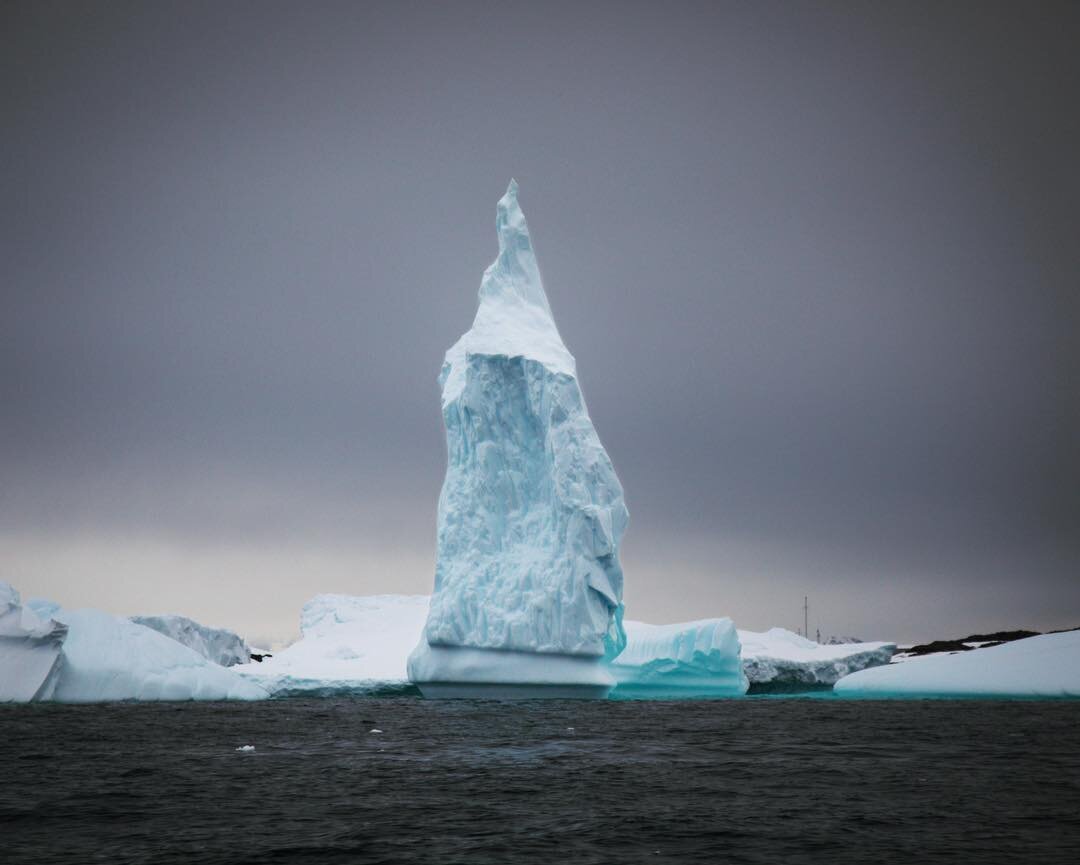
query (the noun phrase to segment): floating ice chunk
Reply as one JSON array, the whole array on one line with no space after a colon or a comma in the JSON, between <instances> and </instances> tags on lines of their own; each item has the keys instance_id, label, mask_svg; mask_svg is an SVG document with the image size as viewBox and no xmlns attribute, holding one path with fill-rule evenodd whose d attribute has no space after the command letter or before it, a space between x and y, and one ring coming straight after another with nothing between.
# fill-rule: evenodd
<instances>
[{"instance_id":1,"label":"floating ice chunk","mask_svg":"<svg viewBox=\"0 0 1080 865\"><path fill-rule=\"evenodd\" d=\"M336 594L321 594L306 603L301 614L301 640L261 662L231 668L265 687L276 696L325 696L359 694L390 688L409 688L405 661L421 635L428 611L428 596L382 595L360 597Z\"/></svg>"},{"instance_id":2,"label":"floating ice chunk","mask_svg":"<svg viewBox=\"0 0 1080 865\"><path fill-rule=\"evenodd\" d=\"M369 732L371 734L380 734L384 732L380 729L376 728L372 728Z\"/></svg>"},{"instance_id":3,"label":"floating ice chunk","mask_svg":"<svg viewBox=\"0 0 1080 865\"><path fill-rule=\"evenodd\" d=\"M240 636L230 630L212 628L186 617L178 615L156 615L152 616L132 616L131 621L148 627L194 650L209 660L222 666L229 666L248 663L251 658L251 650Z\"/></svg>"},{"instance_id":4,"label":"floating ice chunk","mask_svg":"<svg viewBox=\"0 0 1080 865\"><path fill-rule=\"evenodd\" d=\"M62 610L56 615L69 629L64 645L62 671L53 698L61 702L196 700L261 699L268 697L265 689L210 661L193 650L147 627L95 610Z\"/></svg>"},{"instance_id":5,"label":"floating ice chunk","mask_svg":"<svg viewBox=\"0 0 1080 865\"><path fill-rule=\"evenodd\" d=\"M834 691L849 696L978 696L1057 697L1080 697L1080 630L1030 637L999 645L952 654L938 654L912 658L901 663L867 669L847 675L835 683Z\"/></svg>"},{"instance_id":6,"label":"floating ice chunk","mask_svg":"<svg viewBox=\"0 0 1080 865\"><path fill-rule=\"evenodd\" d=\"M740 642L732 621L726 617L667 625L654 625L633 621L624 622L627 638L626 649L611 662L611 670L618 684L614 693L615 697L636 697L667 698L738 696L746 693L747 685L740 658Z\"/></svg>"},{"instance_id":7,"label":"floating ice chunk","mask_svg":"<svg viewBox=\"0 0 1080 865\"><path fill-rule=\"evenodd\" d=\"M18 592L9 584L0 581L0 702L25 702L50 699L58 681L62 665L62 649L68 630L66 626L48 617L42 618L32 609L21 604Z\"/></svg>"},{"instance_id":8,"label":"floating ice chunk","mask_svg":"<svg viewBox=\"0 0 1080 865\"><path fill-rule=\"evenodd\" d=\"M572 358L558 333L543 287L525 218L517 202L517 185L513 180L497 208L499 255L482 277L479 307L471 329L447 352L440 376L449 463L439 503L435 589L422 639L409 659L408 675L429 696L603 695L613 683L601 660L616 655L626 641L621 625L622 574L617 551L628 517L619 480L588 416Z\"/></svg>"},{"instance_id":9,"label":"floating ice chunk","mask_svg":"<svg viewBox=\"0 0 1080 865\"><path fill-rule=\"evenodd\" d=\"M876 642L845 644L820 644L782 628L773 628L766 632L738 631L741 643L743 667L752 690L793 689L817 686L828 687L844 676L855 671L888 663L896 648L894 643Z\"/></svg>"},{"instance_id":10,"label":"floating ice chunk","mask_svg":"<svg viewBox=\"0 0 1080 865\"><path fill-rule=\"evenodd\" d=\"M238 752L252 752L256 750L255 746L249 744L247 745L243 745L234 749Z\"/></svg>"}]
</instances>

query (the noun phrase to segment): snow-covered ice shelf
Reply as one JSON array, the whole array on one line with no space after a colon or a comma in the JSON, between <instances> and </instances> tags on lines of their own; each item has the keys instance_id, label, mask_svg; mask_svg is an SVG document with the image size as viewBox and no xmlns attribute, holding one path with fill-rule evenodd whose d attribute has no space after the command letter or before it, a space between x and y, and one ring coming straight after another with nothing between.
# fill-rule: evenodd
<instances>
[{"instance_id":1,"label":"snow-covered ice shelf","mask_svg":"<svg viewBox=\"0 0 1080 865\"><path fill-rule=\"evenodd\" d=\"M887 664L896 648L895 643L881 642L819 644L783 628L773 628L764 632L739 630L738 634L742 647L742 662L752 691L781 690L797 690L812 687L827 688L847 674L870 667Z\"/></svg>"},{"instance_id":2,"label":"snow-covered ice shelf","mask_svg":"<svg viewBox=\"0 0 1080 865\"><path fill-rule=\"evenodd\" d=\"M864 670L844 677L835 684L835 692L845 696L965 696L1010 697L1080 697L1080 630L1061 633L1040 635L999 645L951 654L937 654L911 658L901 663Z\"/></svg>"}]
</instances>

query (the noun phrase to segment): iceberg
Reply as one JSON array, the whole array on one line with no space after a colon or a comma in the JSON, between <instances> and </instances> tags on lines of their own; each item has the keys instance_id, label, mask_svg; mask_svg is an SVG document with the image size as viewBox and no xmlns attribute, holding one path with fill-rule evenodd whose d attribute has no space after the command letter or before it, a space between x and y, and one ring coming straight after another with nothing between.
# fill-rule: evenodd
<instances>
[{"instance_id":1,"label":"iceberg","mask_svg":"<svg viewBox=\"0 0 1080 865\"><path fill-rule=\"evenodd\" d=\"M889 697L894 696L937 697L1080 697L1080 630L1034 636L998 645L950 654L934 654L911 658L900 663L863 670L843 677L835 684L834 691L845 696Z\"/></svg>"},{"instance_id":2,"label":"iceberg","mask_svg":"<svg viewBox=\"0 0 1080 865\"><path fill-rule=\"evenodd\" d=\"M41 618L32 608L21 604L19 593L8 583L0 582L0 702L26 702L49 699L53 696L62 666L62 648L68 632L68 627L50 618Z\"/></svg>"},{"instance_id":3,"label":"iceberg","mask_svg":"<svg viewBox=\"0 0 1080 865\"><path fill-rule=\"evenodd\" d=\"M301 614L301 640L259 663L250 663L232 669L262 686L274 697L301 696L341 696L411 689L407 675L406 662L422 631L429 611L429 598L425 596L383 595L358 597L338 594L320 594L306 603Z\"/></svg>"},{"instance_id":4,"label":"iceberg","mask_svg":"<svg viewBox=\"0 0 1080 865\"><path fill-rule=\"evenodd\" d=\"M197 652L154 630L126 619L91 609L69 611L65 609L56 614L57 619L67 625L68 633L63 650L63 667L52 699L61 702L230 700L254 700L268 697L265 689L212 662Z\"/></svg>"},{"instance_id":5,"label":"iceberg","mask_svg":"<svg viewBox=\"0 0 1080 865\"><path fill-rule=\"evenodd\" d=\"M438 505L437 552L434 592L422 637L408 660L408 677L428 696L604 696L615 683L604 662L623 650L622 574L617 551L628 520L621 485L588 415L572 358L558 333L544 289L527 225L517 199L517 185L513 180L497 207L498 257L484 273L474 325L447 352L439 378L449 461Z\"/></svg>"},{"instance_id":6,"label":"iceberg","mask_svg":"<svg viewBox=\"0 0 1080 865\"><path fill-rule=\"evenodd\" d=\"M0 582L0 702L58 701L63 702L260 699L268 697L266 689L213 662L192 649L152 629L123 618L94 610L64 610L54 603L38 599L21 604L18 593L10 585Z\"/></svg>"},{"instance_id":7,"label":"iceberg","mask_svg":"<svg viewBox=\"0 0 1080 865\"><path fill-rule=\"evenodd\" d=\"M251 657L251 650L240 636L232 631L207 627L189 618L178 615L157 615L155 616L134 616L129 618L132 622L148 627L192 649L209 660L222 666L229 666L248 663Z\"/></svg>"},{"instance_id":8,"label":"iceberg","mask_svg":"<svg viewBox=\"0 0 1080 865\"><path fill-rule=\"evenodd\" d=\"M740 641L735 626L729 618L716 618L691 622L667 625L653 625L629 620L624 622L627 639L626 648L610 663L617 685L612 696L619 698L675 698L740 696L746 693L748 684L740 656Z\"/></svg>"},{"instance_id":9,"label":"iceberg","mask_svg":"<svg viewBox=\"0 0 1080 865\"><path fill-rule=\"evenodd\" d=\"M826 689L847 674L870 667L888 664L897 647L894 643L878 642L839 644L820 644L782 628L773 628L765 632L739 631L744 669L752 691L793 690L812 688Z\"/></svg>"}]
</instances>

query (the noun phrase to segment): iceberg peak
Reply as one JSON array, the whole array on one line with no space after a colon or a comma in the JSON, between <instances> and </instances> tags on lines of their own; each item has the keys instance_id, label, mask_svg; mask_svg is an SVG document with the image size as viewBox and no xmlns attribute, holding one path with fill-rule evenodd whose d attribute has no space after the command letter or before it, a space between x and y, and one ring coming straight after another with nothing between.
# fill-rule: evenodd
<instances>
[{"instance_id":1,"label":"iceberg peak","mask_svg":"<svg viewBox=\"0 0 1080 865\"><path fill-rule=\"evenodd\" d=\"M542 283L526 220L517 199L518 187L516 180L511 179L506 192L497 204L496 226L499 246L498 258L485 271L479 292L481 304L488 298L500 300L513 300L539 307L551 318L551 311Z\"/></svg>"},{"instance_id":2,"label":"iceberg peak","mask_svg":"<svg viewBox=\"0 0 1080 865\"><path fill-rule=\"evenodd\" d=\"M447 352L440 376L444 407L459 396L465 383L465 368L472 356L523 357L538 361L552 372L575 376L575 362L559 335L543 285L525 217L517 200L518 185L513 178L497 206L496 226L499 248L498 256L484 272L479 292L479 305L472 327Z\"/></svg>"},{"instance_id":3,"label":"iceberg peak","mask_svg":"<svg viewBox=\"0 0 1080 865\"><path fill-rule=\"evenodd\" d=\"M626 645L621 621L623 577L617 550L628 519L622 488L589 418L575 372L574 360L564 345L551 314L525 219L517 200L517 184L512 180L497 209L498 256L483 274L474 324L448 351L440 375L443 417L447 435L447 470L439 501L435 589L422 635L408 662L408 676L427 696L604 696L615 683L605 663Z\"/></svg>"}]
</instances>

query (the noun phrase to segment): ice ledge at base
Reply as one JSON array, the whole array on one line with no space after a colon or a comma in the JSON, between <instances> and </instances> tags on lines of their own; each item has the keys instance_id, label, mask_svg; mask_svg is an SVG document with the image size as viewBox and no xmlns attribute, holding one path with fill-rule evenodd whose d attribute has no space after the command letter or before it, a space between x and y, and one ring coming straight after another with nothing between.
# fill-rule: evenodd
<instances>
[{"instance_id":1,"label":"ice ledge at base","mask_svg":"<svg viewBox=\"0 0 1080 865\"><path fill-rule=\"evenodd\" d=\"M453 647L431 646L422 642L409 657L410 680L429 698L479 698L502 699L564 698L601 699L607 696L616 682L601 657Z\"/></svg>"}]
</instances>

